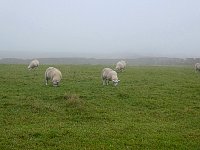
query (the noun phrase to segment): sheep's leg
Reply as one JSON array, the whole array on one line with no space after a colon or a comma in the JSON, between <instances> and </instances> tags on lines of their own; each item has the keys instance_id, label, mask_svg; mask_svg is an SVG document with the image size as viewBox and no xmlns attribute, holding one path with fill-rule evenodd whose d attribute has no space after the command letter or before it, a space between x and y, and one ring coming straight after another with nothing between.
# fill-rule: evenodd
<instances>
[{"instance_id":1,"label":"sheep's leg","mask_svg":"<svg viewBox=\"0 0 200 150\"><path fill-rule=\"evenodd\" d=\"M102 79L103 85L105 85L105 81L106 80Z\"/></svg>"},{"instance_id":2,"label":"sheep's leg","mask_svg":"<svg viewBox=\"0 0 200 150\"><path fill-rule=\"evenodd\" d=\"M108 85L109 81L110 80L106 80L106 85Z\"/></svg>"},{"instance_id":3,"label":"sheep's leg","mask_svg":"<svg viewBox=\"0 0 200 150\"><path fill-rule=\"evenodd\" d=\"M48 85L48 79L46 79L46 85Z\"/></svg>"}]
</instances>

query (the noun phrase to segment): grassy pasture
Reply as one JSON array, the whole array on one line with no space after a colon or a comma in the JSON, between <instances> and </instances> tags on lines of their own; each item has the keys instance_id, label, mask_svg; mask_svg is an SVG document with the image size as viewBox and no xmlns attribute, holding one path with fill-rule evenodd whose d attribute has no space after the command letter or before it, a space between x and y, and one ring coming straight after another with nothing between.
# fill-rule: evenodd
<instances>
[{"instance_id":1,"label":"grassy pasture","mask_svg":"<svg viewBox=\"0 0 200 150\"><path fill-rule=\"evenodd\" d=\"M118 87L110 86L103 86L100 77L100 71L106 66L96 65L55 65L63 73L63 78L59 87L46 86L44 80L44 75L47 65L41 65L37 70L27 71L27 65L0 65L0 113L0 149L42 149L111 149L200 149L200 74L194 72L193 67L149 67L145 66L137 67L128 67L126 71L117 75L121 81Z\"/></svg>"}]
</instances>

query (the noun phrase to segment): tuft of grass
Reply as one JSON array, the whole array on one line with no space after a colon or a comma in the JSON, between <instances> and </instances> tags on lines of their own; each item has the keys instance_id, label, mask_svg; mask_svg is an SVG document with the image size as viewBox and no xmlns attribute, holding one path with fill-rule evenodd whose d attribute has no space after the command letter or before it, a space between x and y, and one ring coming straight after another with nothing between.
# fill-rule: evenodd
<instances>
[{"instance_id":1,"label":"tuft of grass","mask_svg":"<svg viewBox=\"0 0 200 150\"><path fill-rule=\"evenodd\" d=\"M80 110L84 109L85 101L84 103L84 99L83 101L78 94L70 93L69 92L64 94L64 98L66 101L66 107L69 108L75 108Z\"/></svg>"}]
</instances>

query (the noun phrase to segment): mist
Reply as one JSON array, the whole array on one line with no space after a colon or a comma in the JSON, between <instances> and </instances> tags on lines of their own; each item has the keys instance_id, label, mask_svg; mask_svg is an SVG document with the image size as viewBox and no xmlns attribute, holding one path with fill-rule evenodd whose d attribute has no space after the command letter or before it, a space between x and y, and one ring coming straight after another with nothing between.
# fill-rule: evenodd
<instances>
[{"instance_id":1,"label":"mist","mask_svg":"<svg viewBox=\"0 0 200 150\"><path fill-rule=\"evenodd\" d=\"M2 0L0 3L0 42L0 58L10 57L17 58L36 58L59 57L76 57L99 58L124 58L147 57L179 57L183 58L192 57L200 57L200 7L200 1L196 0L191 1L185 0L172 0L164 1L150 0L152 1L144 0L139 1L133 0L112 0L108 1L104 0L98 1L87 0L83 1L79 0L61 0L57 1L53 0L32 0L28 1L24 0Z\"/></svg>"}]
</instances>

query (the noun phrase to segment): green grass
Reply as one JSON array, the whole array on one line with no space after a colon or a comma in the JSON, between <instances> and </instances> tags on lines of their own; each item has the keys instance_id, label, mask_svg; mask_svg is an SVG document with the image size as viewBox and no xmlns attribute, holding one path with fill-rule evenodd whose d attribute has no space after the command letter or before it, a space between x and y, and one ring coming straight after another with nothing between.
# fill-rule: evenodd
<instances>
[{"instance_id":1,"label":"green grass","mask_svg":"<svg viewBox=\"0 0 200 150\"><path fill-rule=\"evenodd\" d=\"M63 77L59 87L54 87L50 84L46 86L44 80L44 72L48 65L41 65L37 70L27 71L27 65L0 65L0 81L1 85L0 92L0 149L42 149L111 149L200 149L200 74L194 72L194 69L189 67L128 67L126 71L118 74L119 79L121 80L119 86L115 87L111 85L107 86L103 86L100 78L100 71L106 66L96 65L55 65L61 70Z\"/></svg>"}]
</instances>

